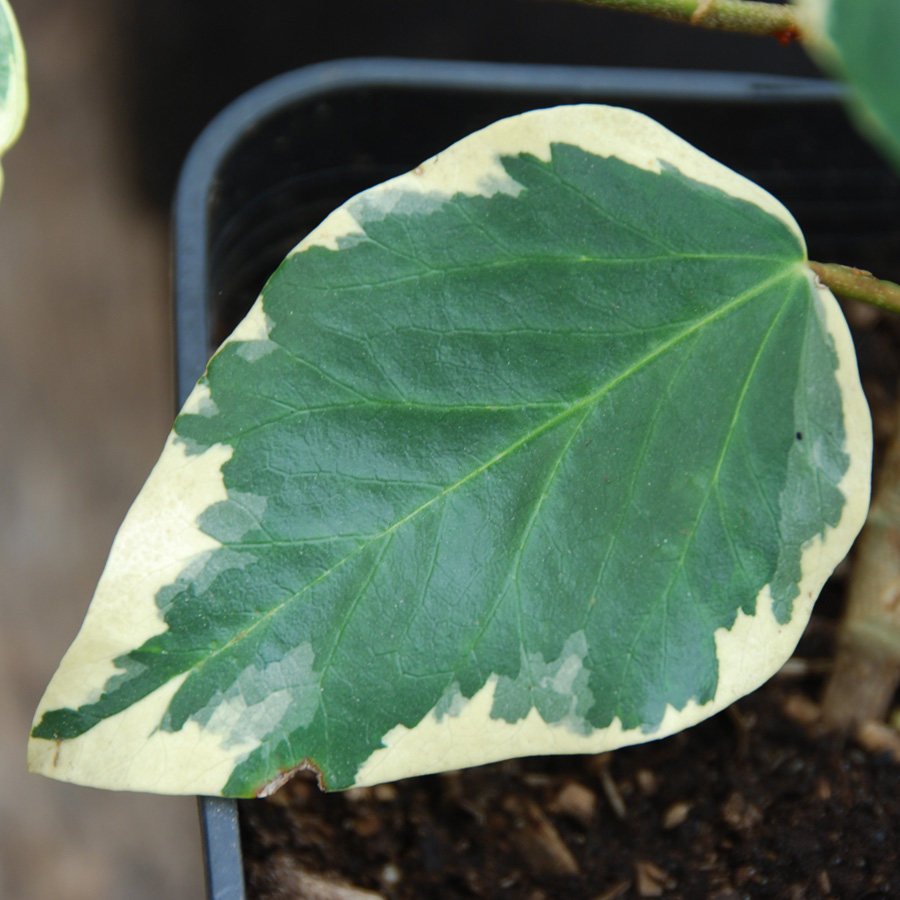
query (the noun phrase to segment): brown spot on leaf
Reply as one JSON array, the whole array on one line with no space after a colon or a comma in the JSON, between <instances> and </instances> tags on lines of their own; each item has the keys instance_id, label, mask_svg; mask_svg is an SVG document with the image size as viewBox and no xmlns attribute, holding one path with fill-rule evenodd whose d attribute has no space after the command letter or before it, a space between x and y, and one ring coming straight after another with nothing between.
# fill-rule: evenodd
<instances>
[{"instance_id":1,"label":"brown spot on leaf","mask_svg":"<svg viewBox=\"0 0 900 900\"><path fill-rule=\"evenodd\" d=\"M269 797L281 788L297 774L304 771L312 771L316 776L320 790L327 790L323 774L319 768L312 760L305 758L300 764L290 769L281 771L276 777L257 790L255 797L260 798Z\"/></svg>"}]
</instances>

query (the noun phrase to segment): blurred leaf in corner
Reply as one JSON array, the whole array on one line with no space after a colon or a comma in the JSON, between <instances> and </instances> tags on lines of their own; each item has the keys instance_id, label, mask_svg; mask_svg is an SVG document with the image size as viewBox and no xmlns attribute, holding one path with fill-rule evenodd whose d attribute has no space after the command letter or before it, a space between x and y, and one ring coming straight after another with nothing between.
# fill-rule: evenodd
<instances>
[{"instance_id":1,"label":"blurred leaf in corner","mask_svg":"<svg viewBox=\"0 0 900 900\"><path fill-rule=\"evenodd\" d=\"M22 128L27 108L27 95L25 57L24 49L15 19L7 0L0 0L0 157L15 142ZM2 190L2 170L0 170L0 190Z\"/></svg>"},{"instance_id":2,"label":"blurred leaf in corner","mask_svg":"<svg viewBox=\"0 0 900 900\"><path fill-rule=\"evenodd\" d=\"M833 75L846 81L850 87L850 111L859 129L882 150L895 167L900 169L900 4L895 0L794 0L805 17L806 44L814 57Z\"/></svg>"}]
</instances>

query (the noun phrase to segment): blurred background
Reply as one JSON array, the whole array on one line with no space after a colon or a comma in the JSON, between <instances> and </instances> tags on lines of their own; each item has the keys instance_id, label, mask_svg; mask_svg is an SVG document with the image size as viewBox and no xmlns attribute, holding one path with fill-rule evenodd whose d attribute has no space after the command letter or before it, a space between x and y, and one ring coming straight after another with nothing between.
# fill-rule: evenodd
<instances>
[{"instance_id":1,"label":"blurred background","mask_svg":"<svg viewBox=\"0 0 900 900\"><path fill-rule=\"evenodd\" d=\"M173 416L168 217L177 171L191 142L214 114L242 91L280 72L328 58L379 55L746 70L794 74L815 74L798 47L781 48L776 41L707 33L550 0L459 0L443 5L407 0L351 0L318 5L292 0L13 0L28 54L31 110L22 139L3 160L7 183L0 204L0 686L0 897L10 900L203 897L199 839L194 800L107 793L53 782L24 773L25 740L39 696L79 626L118 524L162 447Z\"/></svg>"}]
</instances>

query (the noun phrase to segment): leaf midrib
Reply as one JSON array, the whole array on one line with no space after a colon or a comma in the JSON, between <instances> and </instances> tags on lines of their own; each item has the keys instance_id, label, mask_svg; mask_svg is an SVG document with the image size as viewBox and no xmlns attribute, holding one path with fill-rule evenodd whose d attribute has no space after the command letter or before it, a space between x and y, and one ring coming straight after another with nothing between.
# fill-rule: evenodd
<instances>
[{"instance_id":1,"label":"leaf midrib","mask_svg":"<svg viewBox=\"0 0 900 900\"><path fill-rule=\"evenodd\" d=\"M604 258L581 254L571 256L559 255L542 256L534 254L512 256L508 259L492 260L480 263L468 262L459 265L441 266L430 264L418 257L412 257L423 268L419 271L394 278L377 280L373 279L344 283L329 281L327 285L317 286L307 282L303 288L310 291L332 292L338 290L345 293L410 283L420 283L426 279L458 274L469 274L473 271L501 271L527 263L530 267L537 264L554 265L593 264L613 267L621 265L629 266L678 261L725 261L744 262L748 260L771 263L783 261L783 256L726 253L718 254L692 253L673 251L671 253L649 256ZM385 247L387 251L406 257L404 253Z\"/></svg>"}]
</instances>

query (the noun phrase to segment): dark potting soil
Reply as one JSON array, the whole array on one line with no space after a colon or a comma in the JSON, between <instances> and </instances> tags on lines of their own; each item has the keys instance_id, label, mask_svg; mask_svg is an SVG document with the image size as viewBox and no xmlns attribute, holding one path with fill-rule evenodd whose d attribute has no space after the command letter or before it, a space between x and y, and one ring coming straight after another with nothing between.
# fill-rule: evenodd
<instances>
[{"instance_id":1,"label":"dark potting soil","mask_svg":"<svg viewBox=\"0 0 900 900\"><path fill-rule=\"evenodd\" d=\"M900 767L894 757L824 733L817 724L819 678L780 676L724 713L671 738L598 756L523 759L337 794L321 794L312 779L299 776L268 800L240 803L248 895L255 900L306 898L313 900L461 900L471 898L508 898L514 900L595 900L648 897L694 900L820 900L885 900L900 897Z\"/></svg>"}]
</instances>

